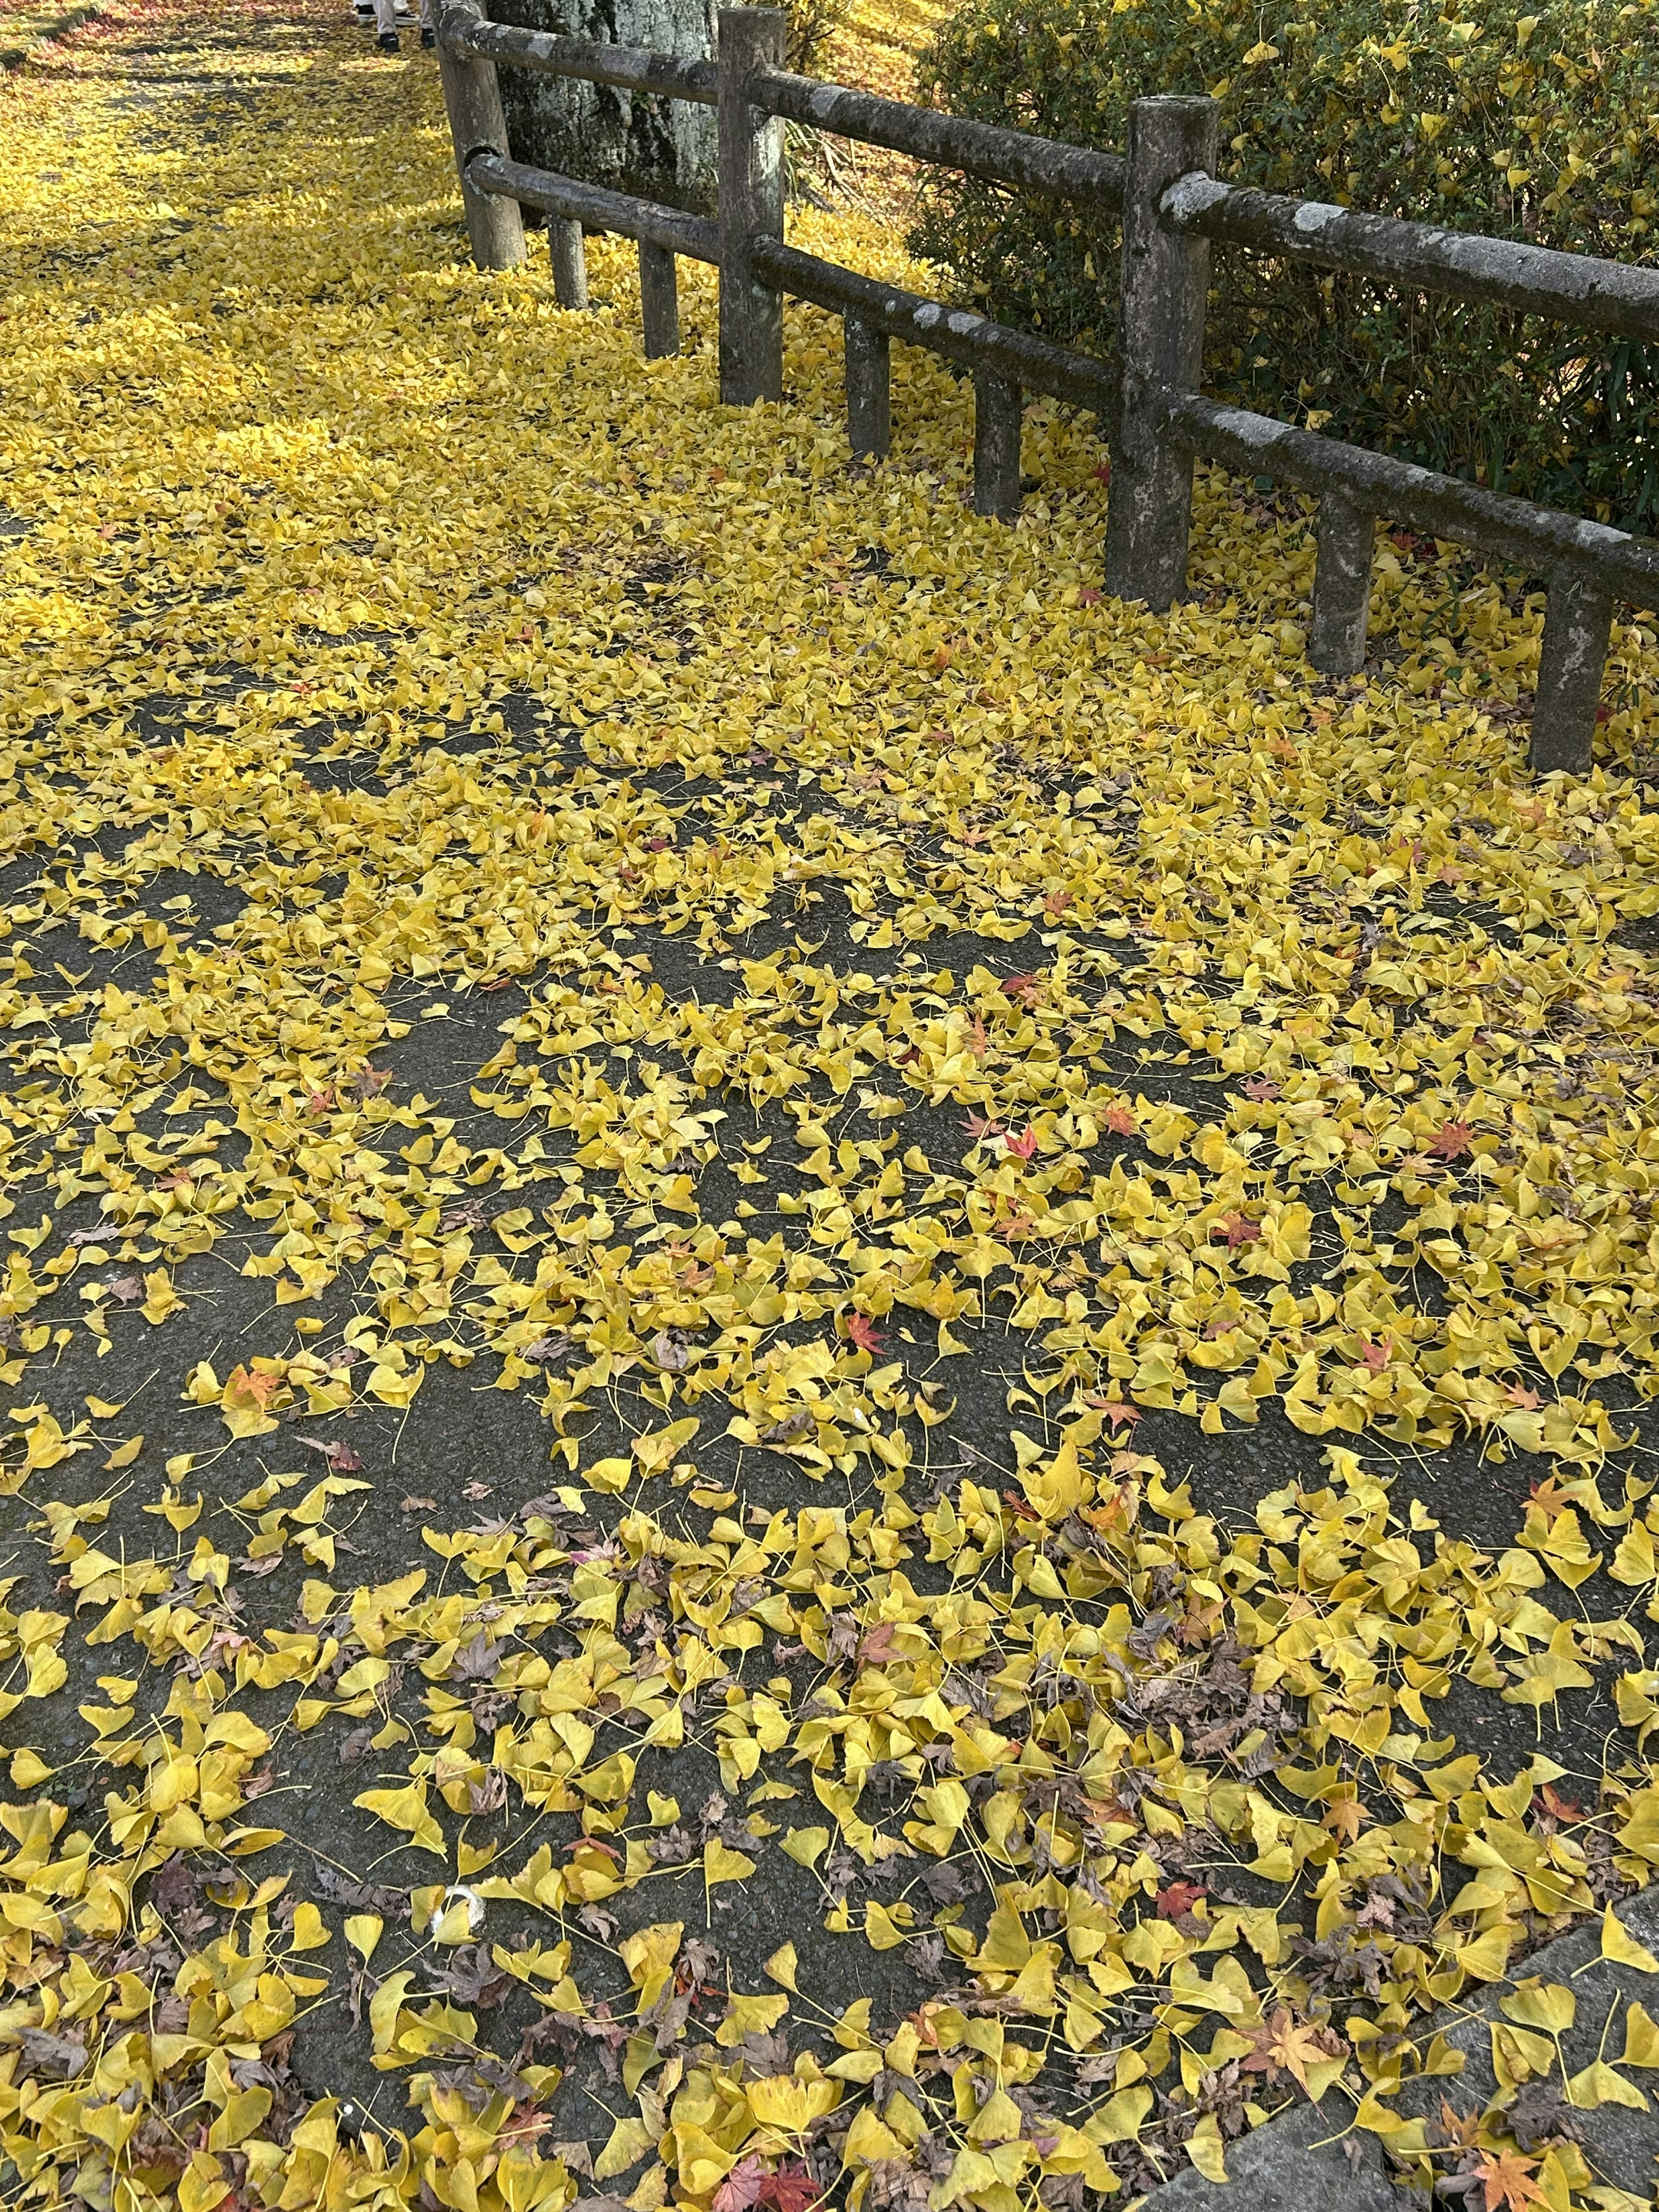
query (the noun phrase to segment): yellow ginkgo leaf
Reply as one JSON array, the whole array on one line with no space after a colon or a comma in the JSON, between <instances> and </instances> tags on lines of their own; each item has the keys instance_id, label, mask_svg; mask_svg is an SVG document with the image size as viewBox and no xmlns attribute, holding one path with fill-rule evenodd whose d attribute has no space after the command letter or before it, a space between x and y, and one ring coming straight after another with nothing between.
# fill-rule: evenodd
<instances>
[{"instance_id":1,"label":"yellow ginkgo leaf","mask_svg":"<svg viewBox=\"0 0 1659 2212\"><path fill-rule=\"evenodd\" d=\"M1605 1960L1647 1973L1659 1973L1659 1958L1631 1934L1609 1902L1604 1909L1601 1938L1601 1956Z\"/></svg>"}]
</instances>

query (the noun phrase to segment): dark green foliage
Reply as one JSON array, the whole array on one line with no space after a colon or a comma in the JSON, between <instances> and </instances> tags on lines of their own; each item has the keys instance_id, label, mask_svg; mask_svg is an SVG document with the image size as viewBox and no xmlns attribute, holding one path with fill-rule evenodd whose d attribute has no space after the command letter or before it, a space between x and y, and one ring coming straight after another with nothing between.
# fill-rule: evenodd
<instances>
[{"instance_id":1,"label":"dark green foliage","mask_svg":"<svg viewBox=\"0 0 1659 2212\"><path fill-rule=\"evenodd\" d=\"M974 0L941 29L920 64L921 97L958 112L1081 143L1121 148L1130 97L1162 91L1213 93L1222 102L1223 173L1231 180L1609 258L1650 260L1659 208L1659 1L1559 0L1528 14L1502 0L1437 8L1404 0L1334 0L1315 19L1278 0ZM1659 526L1659 349L1218 248L1214 258L1207 374L1216 392L1466 477L1645 531ZM912 243L988 313L1099 351L1113 344L1118 237L1112 218L940 172L927 174Z\"/></svg>"}]
</instances>

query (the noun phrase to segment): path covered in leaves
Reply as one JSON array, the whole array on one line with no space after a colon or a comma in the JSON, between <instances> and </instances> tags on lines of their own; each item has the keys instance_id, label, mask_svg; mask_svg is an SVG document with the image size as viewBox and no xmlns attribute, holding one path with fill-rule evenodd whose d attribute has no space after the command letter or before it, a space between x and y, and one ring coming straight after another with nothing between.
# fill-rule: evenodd
<instances>
[{"instance_id":1,"label":"path covered in leaves","mask_svg":"<svg viewBox=\"0 0 1659 2212\"><path fill-rule=\"evenodd\" d=\"M645 365L628 254L593 242L593 313L558 311L541 248L507 280L470 270L429 56L382 62L334 8L121 8L3 90L0 794L6 1855L0 1863L0 2185L9 2204L562 2209L568 2203L1004 2212L1133 2197L1305 2095L1480 2206L1634 2207L1597 2172L1594 2111L1646 2099L1659 2033L1640 2006L1608 2023L1597 2064L1563 2083L1554 2044L1571 1990L1508 1994L1494 2108L1403 2118L1395 2092L1444 2059L1421 2021L1515 1974L1543 1936L1618 1904L1658 1863L1652 1372L1658 1291L1653 631L1620 629L1595 775L1535 786L1521 764L1542 597L1426 543L1385 545L1370 676L1323 684L1300 658L1314 545L1306 514L1218 476L1201 484L1194 601L1161 620L1102 598L1103 457L1091 423L1033 406L1017 528L969 514L969 397L927 359L898 356L893 459L848 465L834 323L791 310L787 404L745 414L716 405L710 283L685 270L686 356ZM901 237L866 216L800 215L798 236L877 274L904 269Z\"/></svg>"}]
</instances>

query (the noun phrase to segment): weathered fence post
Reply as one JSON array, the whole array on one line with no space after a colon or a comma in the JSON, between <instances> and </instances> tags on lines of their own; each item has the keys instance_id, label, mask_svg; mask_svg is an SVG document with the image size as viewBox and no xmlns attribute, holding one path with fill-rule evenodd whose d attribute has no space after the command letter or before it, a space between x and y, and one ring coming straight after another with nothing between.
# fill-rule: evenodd
<instances>
[{"instance_id":1,"label":"weathered fence post","mask_svg":"<svg viewBox=\"0 0 1659 2212\"><path fill-rule=\"evenodd\" d=\"M890 447L890 348L888 334L848 313L843 321L846 400L850 450L855 458L885 458Z\"/></svg>"},{"instance_id":2,"label":"weathered fence post","mask_svg":"<svg viewBox=\"0 0 1659 2212\"><path fill-rule=\"evenodd\" d=\"M1017 518L1020 502L1020 452L1024 398L1019 386L987 369L975 372L974 510L978 515L1008 522Z\"/></svg>"},{"instance_id":3,"label":"weathered fence post","mask_svg":"<svg viewBox=\"0 0 1659 2212\"><path fill-rule=\"evenodd\" d=\"M578 220L564 218L550 214L546 219L556 303L566 309L586 309L589 303L587 276L582 224Z\"/></svg>"},{"instance_id":4,"label":"weathered fence post","mask_svg":"<svg viewBox=\"0 0 1659 2212\"><path fill-rule=\"evenodd\" d=\"M1531 730L1529 765L1536 774L1561 770L1580 775L1589 773L1604 664L1610 640L1612 600L1589 578L1559 570L1550 579Z\"/></svg>"},{"instance_id":5,"label":"weathered fence post","mask_svg":"<svg viewBox=\"0 0 1659 2212\"><path fill-rule=\"evenodd\" d=\"M644 349L647 360L669 357L678 355L680 344L676 258L671 250L641 239L638 245L640 287Z\"/></svg>"},{"instance_id":6,"label":"weathered fence post","mask_svg":"<svg viewBox=\"0 0 1659 2212\"><path fill-rule=\"evenodd\" d=\"M1328 491L1319 500L1316 563L1307 651L1311 665L1326 675L1345 677L1357 674L1365 659L1376 518L1340 494Z\"/></svg>"},{"instance_id":7,"label":"weathered fence post","mask_svg":"<svg viewBox=\"0 0 1659 2212\"><path fill-rule=\"evenodd\" d=\"M440 36L438 50L441 78L458 168L472 258L478 269L500 270L520 266L526 257L520 209L516 202L477 191L471 183L467 167L473 154L486 149L505 159L510 152L495 63L452 54Z\"/></svg>"},{"instance_id":8,"label":"weathered fence post","mask_svg":"<svg viewBox=\"0 0 1659 2212\"><path fill-rule=\"evenodd\" d=\"M787 16L781 9L743 6L720 9L717 58L720 261L719 318L720 395L724 403L742 405L782 398L782 295L758 277L751 262L750 242L757 235L781 240L783 234L783 124L755 107L746 96L750 77L759 67L784 65Z\"/></svg>"},{"instance_id":9,"label":"weathered fence post","mask_svg":"<svg viewBox=\"0 0 1659 2212\"><path fill-rule=\"evenodd\" d=\"M1201 382L1209 242L1181 234L1163 224L1159 204L1176 179L1192 172L1212 173L1216 161L1218 102L1206 98L1170 95L1136 100L1130 103L1120 288L1121 404L1108 512L1104 576L1109 592L1163 611L1183 593L1186 580L1194 462L1164 434L1163 419L1166 394L1197 389Z\"/></svg>"}]
</instances>

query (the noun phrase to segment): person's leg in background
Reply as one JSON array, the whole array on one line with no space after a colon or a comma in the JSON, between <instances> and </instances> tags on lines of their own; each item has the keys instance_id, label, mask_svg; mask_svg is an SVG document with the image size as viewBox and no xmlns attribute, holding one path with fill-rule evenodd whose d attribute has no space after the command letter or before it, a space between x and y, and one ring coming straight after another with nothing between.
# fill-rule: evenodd
<instances>
[{"instance_id":1,"label":"person's leg in background","mask_svg":"<svg viewBox=\"0 0 1659 2212\"><path fill-rule=\"evenodd\" d=\"M400 50L397 27L396 0L374 0L378 47L383 52L392 53Z\"/></svg>"},{"instance_id":2,"label":"person's leg in background","mask_svg":"<svg viewBox=\"0 0 1659 2212\"><path fill-rule=\"evenodd\" d=\"M434 47L437 20L437 0L420 0L421 46L428 50Z\"/></svg>"}]
</instances>

